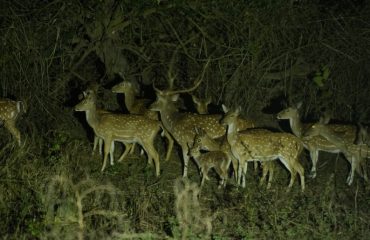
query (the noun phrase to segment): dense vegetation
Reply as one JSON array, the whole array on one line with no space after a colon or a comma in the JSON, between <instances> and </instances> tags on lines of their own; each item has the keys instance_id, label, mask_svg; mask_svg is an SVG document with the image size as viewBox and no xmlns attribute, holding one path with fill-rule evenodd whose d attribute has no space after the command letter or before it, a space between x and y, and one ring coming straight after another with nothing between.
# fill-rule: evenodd
<instances>
[{"instance_id":1,"label":"dense vegetation","mask_svg":"<svg viewBox=\"0 0 370 240\"><path fill-rule=\"evenodd\" d=\"M91 156L93 133L86 123L84 115L73 111L82 91L93 82L99 83L98 103L101 108L119 112L123 111L122 97L111 92L111 86L123 80L136 81L142 88L142 96L155 100L152 83L161 88L168 87L167 79L174 77L173 88L183 88L191 85L200 75L205 63L209 61L202 84L196 92L200 96L212 96L212 112L221 112L220 105L242 106L244 117L255 120L259 125L289 132L287 123L277 121L273 115L288 105L303 101L302 117L307 121L316 121L324 111L330 111L334 120L341 122L370 124L369 72L370 56L370 5L364 1L243 1L182 1L116 1L112 0L68 1L2 1L0 9L1 63L0 96L24 101L28 111L18 120L23 142L20 148L5 128L0 128L0 235L5 239L205 239L263 239L267 238L338 239L368 239L370 235L368 224L370 220L370 188L358 175L350 188L344 183L349 168L342 156L321 153L317 179L307 179L306 191L301 193L297 183L289 194L285 190L289 175L283 167L278 166L271 190L258 185L259 173L249 169L246 189L237 188L232 178L225 189L217 189L216 173L210 174L211 178L200 191L198 171L194 162L190 166L189 179L181 180L181 154L175 150L168 162L161 161L161 177L155 177L153 167L147 166L145 158L136 153L122 163L110 166L101 174L101 157L97 154ZM184 95L184 109L195 111L188 95ZM164 145L159 138L156 144L163 160L165 154ZM311 165L307 154L301 159L307 173Z\"/></svg>"}]
</instances>

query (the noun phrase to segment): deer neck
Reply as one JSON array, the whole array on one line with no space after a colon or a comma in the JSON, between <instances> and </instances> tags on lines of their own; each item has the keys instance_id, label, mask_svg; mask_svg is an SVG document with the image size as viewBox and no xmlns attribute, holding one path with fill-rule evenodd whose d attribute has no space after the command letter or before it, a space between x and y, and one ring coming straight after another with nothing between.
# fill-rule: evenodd
<instances>
[{"instance_id":1,"label":"deer neck","mask_svg":"<svg viewBox=\"0 0 370 240\"><path fill-rule=\"evenodd\" d=\"M160 112L161 120L165 128L172 134L172 130L176 124L177 120L182 116L178 116L181 114L175 109L171 109L173 108L166 107L166 108L161 110Z\"/></svg>"},{"instance_id":2,"label":"deer neck","mask_svg":"<svg viewBox=\"0 0 370 240\"><path fill-rule=\"evenodd\" d=\"M97 112L96 107L95 105L92 109L86 110L86 119L90 127L94 129L94 131L97 126L98 126L99 122L99 118Z\"/></svg>"},{"instance_id":3,"label":"deer neck","mask_svg":"<svg viewBox=\"0 0 370 240\"><path fill-rule=\"evenodd\" d=\"M289 118L289 120L291 129L294 135L295 135L300 138L302 137L303 133L303 125L300 119L300 117L298 113Z\"/></svg>"},{"instance_id":4,"label":"deer neck","mask_svg":"<svg viewBox=\"0 0 370 240\"><path fill-rule=\"evenodd\" d=\"M227 140L231 146L235 145L237 142L238 138L237 134L237 130L236 123L234 122L230 124L228 124L227 131Z\"/></svg>"},{"instance_id":5,"label":"deer neck","mask_svg":"<svg viewBox=\"0 0 370 240\"><path fill-rule=\"evenodd\" d=\"M131 91L126 91L124 95L125 95L125 103L126 107L129 112L133 111L134 103L135 105L136 98L135 94Z\"/></svg>"}]
</instances>

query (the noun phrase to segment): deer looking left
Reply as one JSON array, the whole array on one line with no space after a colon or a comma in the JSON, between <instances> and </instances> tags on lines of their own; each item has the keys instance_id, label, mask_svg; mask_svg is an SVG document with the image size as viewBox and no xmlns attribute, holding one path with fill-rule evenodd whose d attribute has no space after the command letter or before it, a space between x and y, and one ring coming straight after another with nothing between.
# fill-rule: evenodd
<instances>
[{"instance_id":1,"label":"deer looking left","mask_svg":"<svg viewBox=\"0 0 370 240\"><path fill-rule=\"evenodd\" d=\"M113 142L116 141L126 144L131 143L137 143L141 145L148 155L148 163L153 159L155 164L156 171L156 175L159 176L160 172L159 154L154 147L154 140L161 128L160 121L149 119L142 115L124 114L119 114L109 113L98 115L96 107L96 95L92 92L85 92L85 98L80 103L75 106L75 111L81 111L85 112L87 121L94 131L96 135L104 141L104 159L101 171L105 170L108 154L114 152L111 147ZM119 161L121 161L126 152L127 148L121 157Z\"/></svg>"},{"instance_id":2,"label":"deer looking left","mask_svg":"<svg viewBox=\"0 0 370 240\"><path fill-rule=\"evenodd\" d=\"M0 99L0 123L4 123L5 128L10 132L17 141L19 146L21 145L21 136L20 132L17 128L16 125L16 121L20 114L26 112L26 108L23 102L21 101L16 101L8 99Z\"/></svg>"}]
</instances>

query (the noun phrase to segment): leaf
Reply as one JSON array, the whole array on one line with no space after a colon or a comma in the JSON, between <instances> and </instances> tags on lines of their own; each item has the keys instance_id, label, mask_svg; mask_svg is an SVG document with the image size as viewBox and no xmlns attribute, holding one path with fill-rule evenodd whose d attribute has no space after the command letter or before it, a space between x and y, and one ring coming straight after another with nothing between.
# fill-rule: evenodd
<instances>
[{"instance_id":1,"label":"leaf","mask_svg":"<svg viewBox=\"0 0 370 240\"><path fill-rule=\"evenodd\" d=\"M313 80L317 86L322 87L324 86L323 81L325 79L321 76L315 76L313 79Z\"/></svg>"},{"instance_id":2,"label":"leaf","mask_svg":"<svg viewBox=\"0 0 370 240\"><path fill-rule=\"evenodd\" d=\"M326 81L329 77L330 73L330 69L326 66L323 68L323 72L322 76Z\"/></svg>"}]
</instances>

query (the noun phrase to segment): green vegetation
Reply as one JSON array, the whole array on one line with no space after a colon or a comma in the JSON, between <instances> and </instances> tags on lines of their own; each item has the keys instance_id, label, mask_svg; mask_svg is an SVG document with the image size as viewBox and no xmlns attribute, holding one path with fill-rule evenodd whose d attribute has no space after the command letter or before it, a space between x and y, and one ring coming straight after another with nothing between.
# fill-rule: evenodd
<instances>
[{"instance_id":1,"label":"green vegetation","mask_svg":"<svg viewBox=\"0 0 370 240\"><path fill-rule=\"evenodd\" d=\"M201 190L197 187L200 179L194 162L189 165L189 179L181 180L181 154L175 150L168 162L161 161L161 176L156 179L153 168L138 152L122 162L108 167L104 173L99 172L102 162L99 154L91 155L93 133L87 125L83 114L73 112L73 106L78 103L81 92L93 81L101 85L98 95L99 107L114 111L122 111L122 100L110 91L110 87L124 79L138 82L143 88L143 96L155 99L151 86L153 82L160 88L166 88L169 75L175 76L174 88L188 87L199 76L205 63L210 60L198 94L211 96L214 104L241 105L244 116L270 127L279 127L273 115L283 108L284 103L304 102L303 117L307 120L317 120L324 110L330 110L333 119L343 122L370 124L369 71L370 57L370 5L364 1L332 1L332 5L324 5L323 1L215 1L163 1L159 0L135 1L94 0L88 1L35 1L2 1L0 11L0 65L0 96L25 101L28 110L17 122L23 142L20 148L5 128L0 127L0 236L4 239L265 239L368 239L370 235L370 187L358 175L350 188L345 183L348 167L344 159L332 154L321 154L317 179L307 179L306 190L303 194L296 183L290 193L285 192L289 175L283 167L277 167L271 190L258 185L259 173L249 169L246 189L237 188L232 177L225 189L217 189L216 173L209 173L210 179ZM166 151L159 137L156 144L163 160ZM310 167L310 158L306 154L301 160L308 174ZM185 106L192 112L192 105L185 101ZM121 149L117 143L116 160Z\"/></svg>"}]
</instances>

